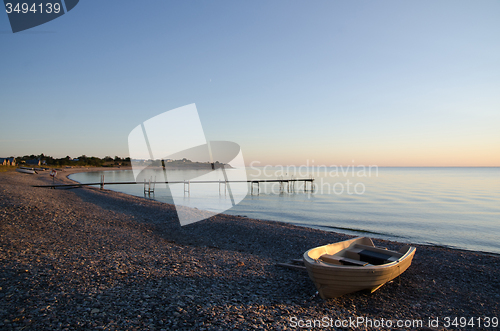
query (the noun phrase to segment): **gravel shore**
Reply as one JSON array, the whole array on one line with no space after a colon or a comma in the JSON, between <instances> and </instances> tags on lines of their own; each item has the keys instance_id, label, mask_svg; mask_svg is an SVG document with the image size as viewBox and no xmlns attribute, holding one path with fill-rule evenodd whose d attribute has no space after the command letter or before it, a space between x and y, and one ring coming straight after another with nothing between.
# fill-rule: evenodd
<instances>
[{"instance_id":1,"label":"gravel shore","mask_svg":"<svg viewBox=\"0 0 500 331\"><path fill-rule=\"evenodd\" d=\"M14 172L0 173L0 330L153 330L296 330L300 319L304 326L316 319L323 323L362 318L378 321L385 320L422 321L422 326L392 327L401 330L487 329L484 318L500 318L500 257L496 255L417 245L417 251L411 267L402 275L372 294L360 292L325 301L315 295L315 287L305 272L277 267L276 263L298 258L309 248L346 239L351 236L274 222L222 215L183 227L179 225L174 207L165 203L94 188L83 188L67 190L31 187L52 182L47 172L31 175ZM475 325L445 327L445 317L475 318ZM343 330L366 330L389 329L367 324L355 325L351 324L333 328ZM374 240L374 244L397 249L401 243ZM69 182L66 171L58 174L57 182ZM429 325L428 321L437 319L439 324Z\"/></svg>"}]
</instances>

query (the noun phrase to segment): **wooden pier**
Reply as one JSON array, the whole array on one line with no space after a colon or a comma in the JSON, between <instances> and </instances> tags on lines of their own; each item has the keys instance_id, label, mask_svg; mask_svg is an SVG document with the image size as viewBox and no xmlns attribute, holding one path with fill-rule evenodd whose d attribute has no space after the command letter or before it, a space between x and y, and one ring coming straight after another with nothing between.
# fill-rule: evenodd
<instances>
[{"instance_id":1,"label":"wooden pier","mask_svg":"<svg viewBox=\"0 0 500 331\"><path fill-rule=\"evenodd\" d=\"M156 184L184 184L184 192L189 194L191 189L191 184L202 184L206 183L219 184L219 194L222 195L221 185L224 185L223 191L227 193L227 184L236 183L250 183L250 191L251 195L254 195L254 190L257 196L260 192L260 185L267 183L279 183L279 193L292 193L296 191L296 185L303 182L303 192L310 192L314 191L314 178L293 178L263 179L258 179L242 181L235 180L233 181L226 181L222 180L214 181L187 180L181 181L158 181L150 179L149 181L144 180L144 182L105 182L104 175L101 175L100 182L88 183L61 184L41 185L35 185L32 187L39 187L57 189L59 188L64 189L78 188L86 186L99 186L102 191L106 185L131 185L144 184L144 193L149 195L154 192Z\"/></svg>"},{"instance_id":2,"label":"wooden pier","mask_svg":"<svg viewBox=\"0 0 500 331\"><path fill-rule=\"evenodd\" d=\"M280 178L278 179L271 179L263 180L265 179L251 180L246 181L251 185L250 189L251 195L254 195L254 191L255 183L257 186L256 190L257 192L257 196L260 192L260 183L279 183L279 193L284 193L285 191L289 193L295 192L295 184L302 182L304 183L303 190L304 192L309 191L314 191L314 178L292 178L288 179ZM310 183L308 190L307 183Z\"/></svg>"}]
</instances>

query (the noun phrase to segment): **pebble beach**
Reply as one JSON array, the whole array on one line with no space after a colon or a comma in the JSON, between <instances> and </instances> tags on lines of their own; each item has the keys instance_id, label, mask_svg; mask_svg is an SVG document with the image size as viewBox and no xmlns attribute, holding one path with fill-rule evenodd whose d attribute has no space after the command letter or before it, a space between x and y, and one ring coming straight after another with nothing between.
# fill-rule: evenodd
<instances>
[{"instance_id":1,"label":"pebble beach","mask_svg":"<svg viewBox=\"0 0 500 331\"><path fill-rule=\"evenodd\" d=\"M52 180L47 171L34 175L11 172L0 172L0 330L275 330L316 329L355 330L494 330L493 318L500 318L500 255L418 245L413 263L405 273L373 293L359 292L328 300L321 299L306 272L278 267L277 263L299 258L310 248L347 239L352 236L275 222L221 214L196 223L180 227L174 206L148 199L96 188L58 189L39 188L32 185L52 184ZM81 169L64 169L55 180L60 184L72 182L66 176ZM374 239L376 245L398 250L404 244ZM380 325L382 320L394 322L390 328ZM460 326L460 318L465 318L468 324ZM403 321L403 326L397 328L396 321ZM456 316L457 325L451 324Z\"/></svg>"}]
</instances>

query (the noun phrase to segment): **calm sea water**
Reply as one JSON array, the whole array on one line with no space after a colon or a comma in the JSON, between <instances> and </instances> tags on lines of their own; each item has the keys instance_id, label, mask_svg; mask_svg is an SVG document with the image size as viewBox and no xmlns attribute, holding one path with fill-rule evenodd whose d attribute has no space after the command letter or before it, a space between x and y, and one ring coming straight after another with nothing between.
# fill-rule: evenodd
<instances>
[{"instance_id":1,"label":"calm sea water","mask_svg":"<svg viewBox=\"0 0 500 331\"><path fill-rule=\"evenodd\" d=\"M334 231L412 243L431 244L471 250L500 253L500 168L359 168L287 168L247 168L248 179L291 178L303 178L314 177L314 192L303 192L303 184L296 185L294 192L280 192L279 184L260 184L260 195L249 195L239 204L224 213L235 215L242 215L252 218L272 220ZM190 194L185 200L194 199L206 202L206 210L215 202L230 198L219 191L218 184L191 184ZM99 182L100 175L104 173L106 182L134 181L132 170L72 174L70 178L82 183ZM143 185L106 185L106 188L138 196L144 196ZM172 204L172 199L166 185L156 187L154 199ZM177 170L175 176L177 180L185 176L197 177L197 170ZM149 177L155 178L155 173L152 169Z\"/></svg>"}]
</instances>

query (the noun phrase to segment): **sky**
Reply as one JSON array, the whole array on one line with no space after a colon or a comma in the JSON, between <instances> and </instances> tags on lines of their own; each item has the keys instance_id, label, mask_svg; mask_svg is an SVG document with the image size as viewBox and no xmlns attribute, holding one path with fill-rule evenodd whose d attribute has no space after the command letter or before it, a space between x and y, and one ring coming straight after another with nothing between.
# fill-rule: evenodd
<instances>
[{"instance_id":1,"label":"sky","mask_svg":"<svg viewBox=\"0 0 500 331\"><path fill-rule=\"evenodd\" d=\"M82 0L72 11L50 22L22 32L12 33L7 14L0 14L0 157L42 153L56 157L73 156L129 156L128 135L138 125L163 112L195 103L207 140L228 140L240 145L246 164L263 165L338 165L355 164L386 166L500 166L500 1L260 1L165 1Z\"/></svg>"}]
</instances>

